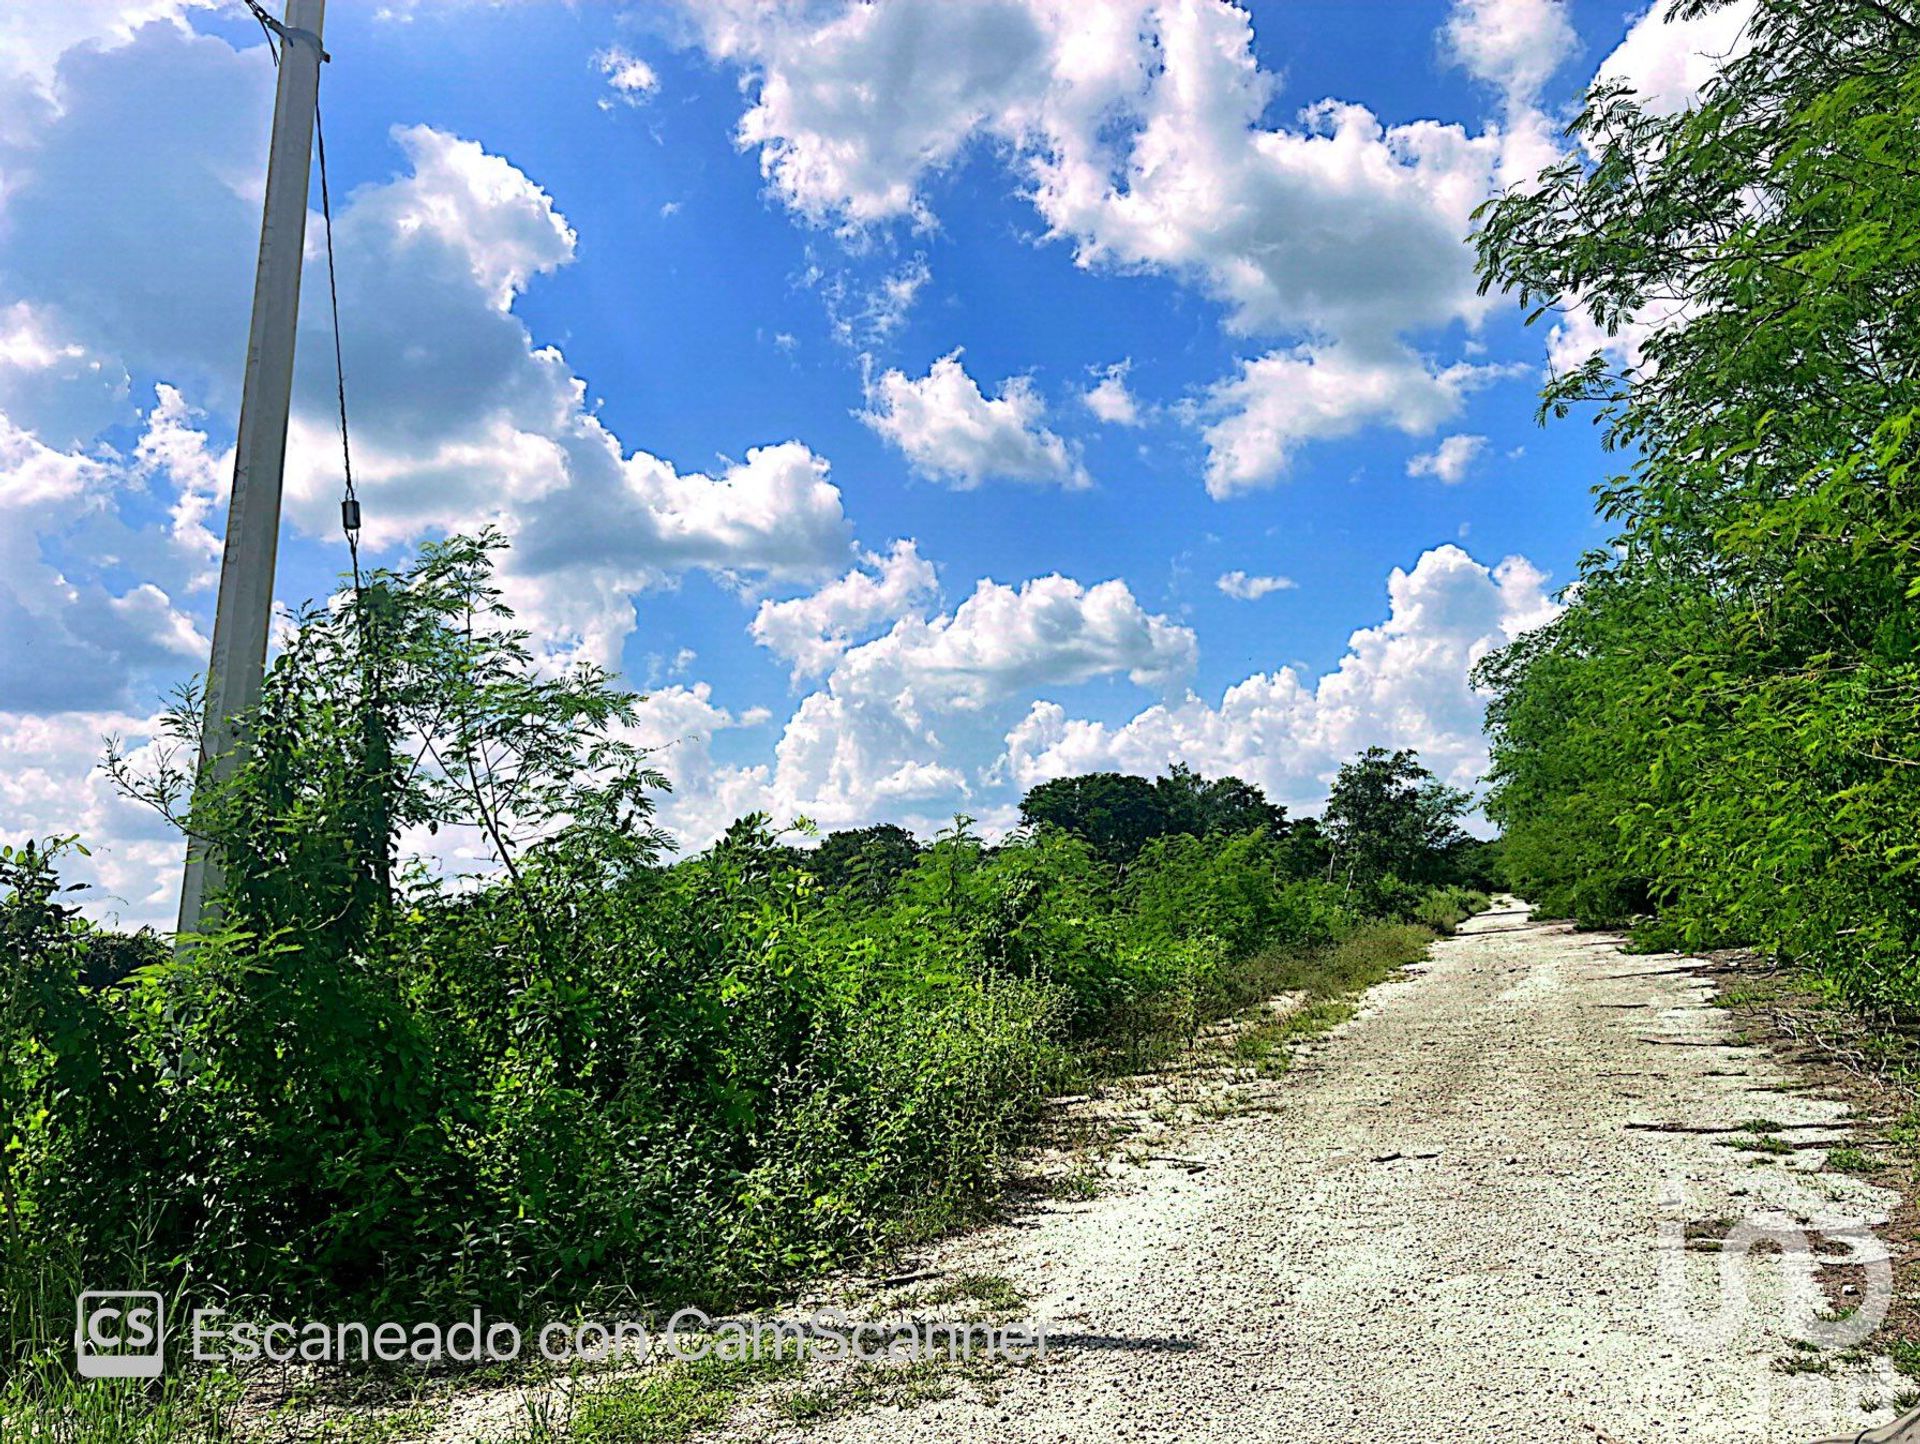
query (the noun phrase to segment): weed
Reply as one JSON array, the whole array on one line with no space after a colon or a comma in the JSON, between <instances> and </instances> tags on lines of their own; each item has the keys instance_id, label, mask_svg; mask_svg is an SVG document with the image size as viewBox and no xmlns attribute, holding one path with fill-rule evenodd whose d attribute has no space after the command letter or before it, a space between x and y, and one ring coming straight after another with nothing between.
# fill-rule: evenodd
<instances>
[{"instance_id":1,"label":"weed","mask_svg":"<svg viewBox=\"0 0 1920 1444\"><path fill-rule=\"evenodd\" d=\"M849 1365L840 1376L829 1383L796 1391L776 1401L776 1410L792 1421L804 1424L818 1424L856 1410L877 1406L908 1410L923 1403L952 1397L957 1391L956 1376L960 1367L941 1360L923 1360L897 1364L866 1362Z\"/></svg>"},{"instance_id":2,"label":"weed","mask_svg":"<svg viewBox=\"0 0 1920 1444\"><path fill-rule=\"evenodd\" d=\"M582 1388L558 1402L533 1406L533 1417L510 1444L682 1444L725 1423L741 1395L753 1387L795 1375L801 1366L793 1359L771 1359L737 1362L711 1359L669 1363L647 1369L640 1376Z\"/></svg>"},{"instance_id":3,"label":"weed","mask_svg":"<svg viewBox=\"0 0 1920 1444\"><path fill-rule=\"evenodd\" d=\"M897 1306L904 1310L928 1310L945 1308L957 1303L974 1304L991 1313L1013 1313L1026 1302L1027 1296L1003 1275L965 1274L917 1293L904 1296Z\"/></svg>"}]
</instances>

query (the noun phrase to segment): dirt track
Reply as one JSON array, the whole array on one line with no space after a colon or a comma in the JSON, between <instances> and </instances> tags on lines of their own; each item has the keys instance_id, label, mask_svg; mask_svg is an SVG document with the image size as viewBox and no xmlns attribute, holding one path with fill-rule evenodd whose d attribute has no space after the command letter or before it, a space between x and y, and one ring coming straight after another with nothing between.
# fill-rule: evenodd
<instances>
[{"instance_id":1,"label":"dirt track","mask_svg":"<svg viewBox=\"0 0 1920 1444\"><path fill-rule=\"evenodd\" d=\"M1475 920L1404 979L1376 988L1359 1016L1308 1050L1258 1111L1218 1120L1182 1139L1179 1153L1205 1168L1149 1163L1131 1188L954 1241L932 1260L945 1271L1002 1275L1030 1295L1029 1313L1052 1321L1054 1356L1045 1367L1006 1376L991 1399L970 1390L908 1410L872 1409L777 1437L834 1440L1482 1441L1512 1438L1539 1444L1810 1440L1887 1420L1899 1386L1882 1361L1792 1344L1827 1305L1814 1264L1765 1250L1729 1255L1712 1241L1731 1224L1805 1225L1829 1258L1879 1248L1846 1228L1883 1219L1888 1197L1854 1179L1821 1171L1822 1143L1845 1134L1840 1105L1796 1092L1787 1072L1735 1040L1695 962L1622 953L1615 938L1533 923L1511 902ZM1784 1126L1767 1153L1749 1133L1654 1130L1650 1123L1725 1128L1758 1119ZM1865 1284L1870 1269L1825 1272L1835 1287Z\"/></svg>"}]
</instances>

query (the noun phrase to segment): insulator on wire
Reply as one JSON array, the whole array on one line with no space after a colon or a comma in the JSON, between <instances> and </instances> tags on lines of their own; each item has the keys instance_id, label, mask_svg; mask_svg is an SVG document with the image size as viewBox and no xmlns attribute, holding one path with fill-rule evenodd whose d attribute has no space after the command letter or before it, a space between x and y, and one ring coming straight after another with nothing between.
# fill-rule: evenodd
<instances>
[{"instance_id":1,"label":"insulator on wire","mask_svg":"<svg viewBox=\"0 0 1920 1444\"><path fill-rule=\"evenodd\" d=\"M343 529L350 533L358 532L361 527L361 513L360 504L356 498L344 498L341 505Z\"/></svg>"}]
</instances>

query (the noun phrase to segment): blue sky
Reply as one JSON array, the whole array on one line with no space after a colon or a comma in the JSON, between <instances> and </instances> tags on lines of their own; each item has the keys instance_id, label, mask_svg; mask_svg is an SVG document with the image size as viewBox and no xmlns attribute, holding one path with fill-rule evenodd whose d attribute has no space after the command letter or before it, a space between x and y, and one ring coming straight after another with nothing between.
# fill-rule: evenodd
<instances>
[{"instance_id":1,"label":"blue sky","mask_svg":"<svg viewBox=\"0 0 1920 1444\"><path fill-rule=\"evenodd\" d=\"M1510 301L1476 296L1465 234L1473 205L1559 156L1559 127L1597 70L1629 80L1653 106L1683 105L1731 39L1729 16L1685 23L1602 0L1467 0L1365 5L896 0L878 5L336 4L323 83L348 371L369 543L383 561L445 531L493 523L513 537L505 585L552 662L602 660L650 692L640 731L677 783L663 815L690 848L751 807L834 826L890 817L926 831L960 808L1003 828L1027 784L1088 768L1233 770L1308 811L1341 758L1370 743L1411 746L1464 786L1484 764L1471 662L1545 617L1581 553L1604 540L1588 491L1613 465L1584 423L1534 424L1544 368L1609 345L1577 316L1526 330ZM136 922L170 915L176 844L93 770L106 731L142 746L166 688L203 666L250 291L272 74L258 28L234 2L96 0L0 13L0 801L7 833L81 832L96 849L97 907ZM279 595L318 596L344 561L317 216L310 241Z\"/></svg>"}]
</instances>

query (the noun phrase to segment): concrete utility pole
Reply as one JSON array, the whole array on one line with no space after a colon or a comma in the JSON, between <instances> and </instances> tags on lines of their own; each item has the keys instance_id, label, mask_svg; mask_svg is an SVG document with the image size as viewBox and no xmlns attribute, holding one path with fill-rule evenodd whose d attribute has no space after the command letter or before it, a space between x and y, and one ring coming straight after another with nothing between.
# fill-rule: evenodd
<instances>
[{"instance_id":1,"label":"concrete utility pole","mask_svg":"<svg viewBox=\"0 0 1920 1444\"><path fill-rule=\"evenodd\" d=\"M257 274L207 688L199 779L217 786L233 776L244 743L235 724L260 698L270 626L320 64L325 0L287 0L284 23L279 27L280 59ZM221 864L190 839L179 919L181 931L197 930L208 918L207 901L220 885Z\"/></svg>"}]
</instances>

